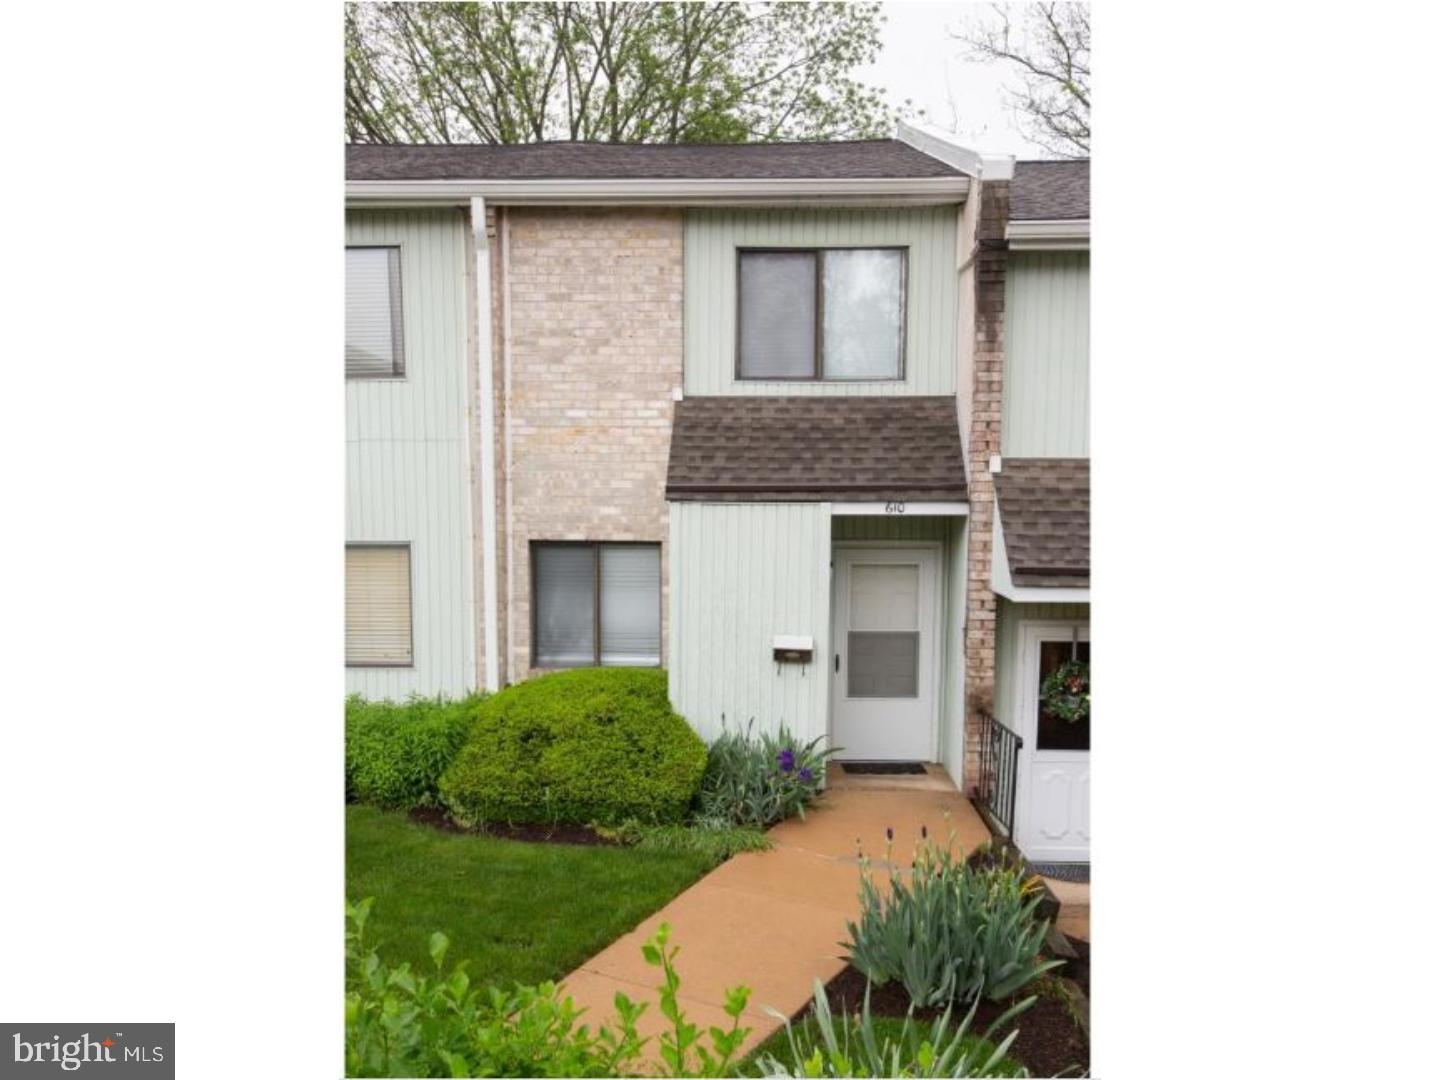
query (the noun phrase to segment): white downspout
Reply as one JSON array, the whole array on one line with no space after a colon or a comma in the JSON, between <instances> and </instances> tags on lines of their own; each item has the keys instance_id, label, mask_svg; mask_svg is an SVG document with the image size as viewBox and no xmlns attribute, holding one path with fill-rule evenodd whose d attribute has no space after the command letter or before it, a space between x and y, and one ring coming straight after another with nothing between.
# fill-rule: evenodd
<instances>
[{"instance_id":1,"label":"white downspout","mask_svg":"<svg viewBox=\"0 0 1440 1080\"><path fill-rule=\"evenodd\" d=\"M476 299L480 453L481 523L484 653L484 688L492 692L499 689L498 664L498 594L496 515L495 500L494 390L490 259L486 226L485 202L481 196L470 199L471 222L476 256L475 277Z\"/></svg>"},{"instance_id":2,"label":"white downspout","mask_svg":"<svg viewBox=\"0 0 1440 1080\"><path fill-rule=\"evenodd\" d=\"M508 546L506 564L506 651L504 675L507 686L513 679L514 608L513 481L513 467L511 401L512 381L510 246L509 210L501 211L501 245L503 284L503 395L504 407L505 527L504 534Z\"/></svg>"}]
</instances>

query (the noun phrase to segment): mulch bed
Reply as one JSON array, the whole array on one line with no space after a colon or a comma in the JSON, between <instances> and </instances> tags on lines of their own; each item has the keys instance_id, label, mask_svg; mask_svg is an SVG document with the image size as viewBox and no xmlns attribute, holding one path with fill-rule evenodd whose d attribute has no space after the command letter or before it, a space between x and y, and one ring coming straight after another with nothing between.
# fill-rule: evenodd
<instances>
[{"instance_id":1,"label":"mulch bed","mask_svg":"<svg viewBox=\"0 0 1440 1080\"><path fill-rule=\"evenodd\" d=\"M1009 1056L1027 1067L1034 1077L1052 1077L1067 1069L1071 1077L1089 1072L1089 1049L1084 1034L1079 1030L1061 1002L1049 996L1040 996L1034 1005L1012 1021L1020 1034L1009 1049ZM848 966L825 986L832 1011L858 1013L863 1004L867 982L865 976L852 966ZM870 1007L873 1015L903 1017L910 1008L909 995L899 983L891 982L885 986L871 988ZM1009 1003L982 1001L970 1030L979 1035L1009 1007ZM916 1019L930 1021L944 1013L944 1008L915 1009ZM958 1005L952 1013L952 1023L965 1015ZM810 1009L807 1005L794 1019L798 1022ZM1000 1039L1008 1033L1008 1029L996 1033ZM1033 990L1021 992L1020 998L1028 996Z\"/></svg>"},{"instance_id":2,"label":"mulch bed","mask_svg":"<svg viewBox=\"0 0 1440 1080\"><path fill-rule=\"evenodd\" d=\"M509 824L492 823L478 829L465 829L456 824L444 811L437 808L416 808L409 812L410 820L445 832L462 833L535 843L553 843L586 846L624 846L618 840L600 835L588 827L571 825Z\"/></svg>"}]
</instances>

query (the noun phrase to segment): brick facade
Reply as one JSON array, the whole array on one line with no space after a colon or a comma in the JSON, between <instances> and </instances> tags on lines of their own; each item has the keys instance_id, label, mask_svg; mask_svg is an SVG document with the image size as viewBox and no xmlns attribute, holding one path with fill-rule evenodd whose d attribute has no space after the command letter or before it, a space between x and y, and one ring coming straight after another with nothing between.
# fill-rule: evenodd
<instances>
[{"instance_id":1,"label":"brick facade","mask_svg":"<svg viewBox=\"0 0 1440 1080\"><path fill-rule=\"evenodd\" d=\"M969 511L969 553L965 647L966 683L966 743L963 770L970 788L979 774L979 711L993 711L995 691L996 622L996 597L991 590L992 526L995 505L993 480L988 467L992 455L1000 455L1004 358L1004 317L1007 253L1004 236L1009 212L1009 182L988 181L980 185L979 218L977 222L974 285L974 332L968 461Z\"/></svg>"},{"instance_id":2,"label":"brick facade","mask_svg":"<svg viewBox=\"0 0 1440 1080\"><path fill-rule=\"evenodd\" d=\"M542 540L648 541L662 544L662 663L668 661L668 522L664 493L675 392L682 384L683 221L679 209L502 209L502 241L493 245L495 309L499 483L502 600L509 580L510 610L500 609L506 663L501 666L501 682L518 681L538 672L531 668L531 592L529 543ZM510 387L506 404L504 352L508 313ZM505 273L502 243L508 243L508 282ZM508 522L503 506L509 490ZM508 424L508 457L503 447Z\"/></svg>"}]
</instances>

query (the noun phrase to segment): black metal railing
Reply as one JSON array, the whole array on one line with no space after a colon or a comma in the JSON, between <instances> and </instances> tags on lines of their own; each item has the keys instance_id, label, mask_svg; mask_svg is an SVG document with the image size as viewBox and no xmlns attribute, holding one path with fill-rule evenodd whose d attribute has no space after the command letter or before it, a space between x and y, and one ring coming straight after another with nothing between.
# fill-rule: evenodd
<instances>
[{"instance_id":1,"label":"black metal railing","mask_svg":"<svg viewBox=\"0 0 1440 1080\"><path fill-rule=\"evenodd\" d=\"M1013 840L1015 803L1019 755L1023 742L1019 735L999 722L987 712L979 712L980 727L980 764L978 782L978 796L982 807L1009 839Z\"/></svg>"}]
</instances>

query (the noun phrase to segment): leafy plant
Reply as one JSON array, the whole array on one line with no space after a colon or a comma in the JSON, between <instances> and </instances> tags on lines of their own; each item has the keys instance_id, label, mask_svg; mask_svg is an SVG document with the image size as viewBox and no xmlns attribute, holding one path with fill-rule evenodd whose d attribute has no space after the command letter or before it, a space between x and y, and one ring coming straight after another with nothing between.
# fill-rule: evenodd
<instances>
[{"instance_id":1,"label":"leafy plant","mask_svg":"<svg viewBox=\"0 0 1440 1080\"><path fill-rule=\"evenodd\" d=\"M484 694L458 699L412 697L405 702L367 701L357 695L346 699L345 769L347 798L386 807L404 809L438 804L438 779L462 746Z\"/></svg>"},{"instance_id":2,"label":"leafy plant","mask_svg":"<svg viewBox=\"0 0 1440 1080\"><path fill-rule=\"evenodd\" d=\"M742 985L726 989L724 1011L732 1021L729 1030L714 1025L707 1030L711 1046L706 1046L698 1025L689 1022L680 1006L678 996L680 980L672 962L680 949L668 947L670 926L662 922L655 935L641 949L646 962L662 969L664 981L660 989L660 1012L671 1024L660 1036L660 1054L673 1077L720 1077L728 1074L731 1064L750 1029L740 1027L739 1020L752 990ZM693 1050L697 1065L691 1066L690 1055Z\"/></svg>"},{"instance_id":3,"label":"leafy plant","mask_svg":"<svg viewBox=\"0 0 1440 1080\"><path fill-rule=\"evenodd\" d=\"M1034 996L1018 1003L995 1020L981 1038L969 1034L980 999L976 998L963 1018L952 1026L950 1008L928 1025L907 1014L897 1036L878 1035L871 1012L868 988L860 1014L851 1022L835 1020L822 984L816 979L813 1013L797 1031L786 1019L786 1033L792 1060L798 1067L762 1052L755 1062L760 1077L1024 1077L1030 1074L1005 1056L1019 1031L1012 1031L996 1046L989 1038L1035 1002Z\"/></svg>"},{"instance_id":4,"label":"leafy plant","mask_svg":"<svg viewBox=\"0 0 1440 1080\"><path fill-rule=\"evenodd\" d=\"M488 698L478 708L469 739L439 780L443 803L462 824L539 822L614 826L629 819L660 824L682 820L705 770L706 752L703 742L669 705L665 671L650 669L596 668L558 672L516 684Z\"/></svg>"},{"instance_id":5,"label":"leafy plant","mask_svg":"<svg viewBox=\"0 0 1440 1080\"><path fill-rule=\"evenodd\" d=\"M696 852L706 856L715 866L740 852L768 850L772 845L766 833L754 827L709 823L686 825L649 825L631 820L612 830L600 830L604 833L643 850Z\"/></svg>"},{"instance_id":6,"label":"leafy plant","mask_svg":"<svg viewBox=\"0 0 1440 1080\"><path fill-rule=\"evenodd\" d=\"M361 1077L415 1076L422 1077L514 1076L556 1077L609 1076L627 1073L644 1045L635 1025L644 1008L618 992L614 1000L619 1025L592 1032L577 1024L582 1012L549 981L535 987L517 986L513 992L473 987L463 962L446 973L447 936L438 932L430 937L430 953L435 969L431 975L414 973L407 962L391 969L364 943L364 930L374 898L347 905L346 1075Z\"/></svg>"},{"instance_id":7,"label":"leafy plant","mask_svg":"<svg viewBox=\"0 0 1440 1080\"><path fill-rule=\"evenodd\" d=\"M802 744L786 727L754 735L753 719L744 732L726 729L710 747L708 761L698 797L698 820L763 828L795 815L803 816L805 806L820 794L826 760L836 748L821 749L823 736Z\"/></svg>"},{"instance_id":8,"label":"leafy plant","mask_svg":"<svg viewBox=\"0 0 1440 1080\"><path fill-rule=\"evenodd\" d=\"M977 998L982 993L992 1000L1004 1000L1062 961L1039 961L1048 926L1035 912L1044 895L1030 888L1021 873L1002 865L973 867L954 858L949 843L942 848L926 838L918 845L908 878L892 861L888 894L877 887L867 864L861 875L861 922L847 922L849 960L877 986L898 979L916 1006L924 1007Z\"/></svg>"},{"instance_id":9,"label":"leafy plant","mask_svg":"<svg viewBox=\"0 0 1440 1080\"><path fill-rule=\"evenodd\" d=\"M473 986L464 961L445 971L449 939L440 931L431 935L429 947L434 973L416 974L408 963L390 968L364 940L374 898L367 898L347 905L345 1038L346 1076L358 1077L609 1077L637 1075L646 1040L638 1035L637 1023L648 1006L616 992L614 1025L591 1028L578 1023L584 1012L552 982L506 991L494 986L482 989ZM641 949L646 962L662 970L658 1007L670 1026L660 1035L659 1050L672 1075L707 1077L727 1076L750 1029L739 1026L750 992L743 985L726 991L724 1008L731 1021L729 1028L714 1026L703 1032L688 1019L679 1002L680 979L673 962L680 949L669 945L670 927L663 923Z\"/></svg>"}]
</instances>

